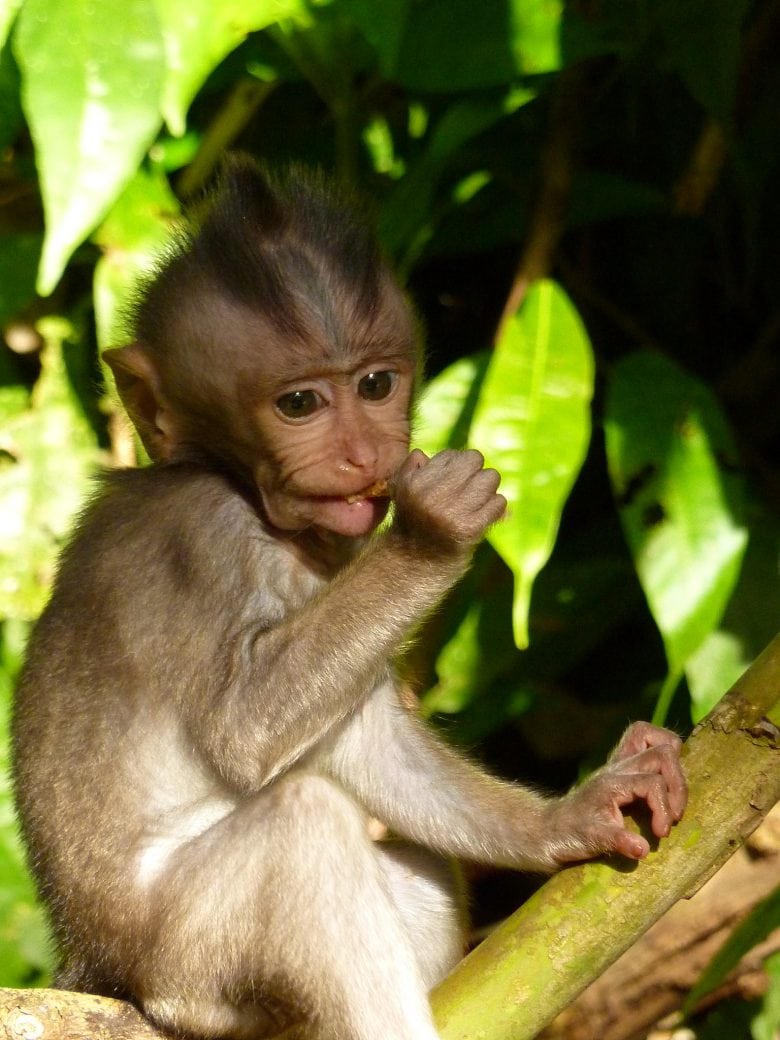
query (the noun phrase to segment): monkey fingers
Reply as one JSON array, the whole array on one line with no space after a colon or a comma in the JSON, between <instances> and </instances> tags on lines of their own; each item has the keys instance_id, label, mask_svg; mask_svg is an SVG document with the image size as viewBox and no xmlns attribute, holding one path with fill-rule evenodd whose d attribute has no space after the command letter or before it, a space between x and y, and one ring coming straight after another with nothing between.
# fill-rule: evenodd
<instances>
[{"instance_id":1,"label":"monkey fingers","mask_svg":"<svg viewBox=\"0 0 780 1040\"><path fill-rule=\"evenodd\" d=\"M631 756L617 761L613 760L613 767L619 762L623 768L628 768L636 774L657 775L663 784L668 802L670 818L676 823L682 816L687 802L687 784L679 758L678 747L670 744L658 744L646 748Z\"/></svg>"}]
</instances>

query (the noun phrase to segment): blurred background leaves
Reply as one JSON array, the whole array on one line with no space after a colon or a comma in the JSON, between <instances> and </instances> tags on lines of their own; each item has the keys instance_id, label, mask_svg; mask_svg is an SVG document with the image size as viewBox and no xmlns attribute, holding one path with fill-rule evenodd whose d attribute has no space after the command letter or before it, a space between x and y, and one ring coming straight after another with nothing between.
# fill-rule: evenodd
<instances>
[{"instance_id":1,"label":"blurred background leaves","mask_svg":"<svg viewBox=\"0 0 780 1040\"><path fill-rule=\"evenodd\" d=\"M246 149L271 163L316 163L348 182L368 201L384 248L406 285L427 333L428 361L414 441L426 450L477 446L503 471L511 515L478 550L472 571L420 633L406 660L428 717L504 773L560 790L601 757L630 716L665 718L683 732L710 707L778 628L780 527L780 251L780 12L774 0L351 0L0 0L0 602L0 698L5 718L28 627L45 602L59 548L97 467L138 462L137 444L104 377L99 351L123 341L122 313L137 274L149 270L187 203L199 200L228 148ZM0 985L46 980L51 957L16 838L6 770L0 782ZM771 962L769 997L740 1020L761 1040L779 1025L778 969ZM702 1037L718 1034L720 1011L702 1025Z\"/></svg>"}]
</instances>

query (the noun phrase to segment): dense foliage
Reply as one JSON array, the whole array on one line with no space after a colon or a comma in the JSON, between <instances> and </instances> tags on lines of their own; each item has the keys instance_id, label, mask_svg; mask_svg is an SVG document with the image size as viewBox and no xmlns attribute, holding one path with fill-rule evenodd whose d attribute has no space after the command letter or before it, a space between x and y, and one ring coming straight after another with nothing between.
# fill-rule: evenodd
<instances>
[{"instance_id":1,"label":"dense foliage","mask_svg":"<svg viewBox=\"0 0 780 1040\"><path fill-rule=\"evenodd\" d=\"M292 160L323 165L371 200L383 245L411 292L429 336L429 379L420 403L416 439L424 449L477 445L503 473L511 514L477 553L473 570L409 652L425 710L457 740L475 745L504 773L562 786L608 745L627 717L654 715L684 728L707 710L777 629L780 529L780 311L777 304L780 223L779 14L772 0L578 0L566 6L552 0L157 0L0 0L0 510L0 696L6 705L28 627L46 600L56 556L96 466L134 463L137 449L104 378L98 352L122 341L122 303L139 271L146 271L188 200L197 199L228 147L246 149L273 163ZM44 978L50 959L14 832L8 783L0 790L0 985ZM756 1040L769 1040L780 1019L776 963L774 997L746 1014Z\"/></svg>"}]
</instances>

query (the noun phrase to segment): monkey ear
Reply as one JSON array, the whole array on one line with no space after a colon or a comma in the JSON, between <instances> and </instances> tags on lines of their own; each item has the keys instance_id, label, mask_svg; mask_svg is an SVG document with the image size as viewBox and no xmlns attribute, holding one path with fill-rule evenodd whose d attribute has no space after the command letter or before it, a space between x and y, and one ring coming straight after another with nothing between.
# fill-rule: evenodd
<instances>
[{"instance_id":1,"label":"monkey ear","mask_svg":"<svg viewBox=\"0 0 780 1040\"><path fill-rule=\"evenodd\" d=\"M171 408L164 400L158 369L141 343L134 343L123 347L104 351L102 357L112 370L120 398L136 428L152 461L169 461L173 456L177 441Z\"/></svg>"}]
</instances>

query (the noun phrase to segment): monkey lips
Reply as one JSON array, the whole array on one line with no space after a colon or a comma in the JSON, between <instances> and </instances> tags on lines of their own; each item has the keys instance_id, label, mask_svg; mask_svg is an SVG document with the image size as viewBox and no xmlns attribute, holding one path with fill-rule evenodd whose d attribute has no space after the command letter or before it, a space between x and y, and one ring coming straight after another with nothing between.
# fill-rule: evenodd
<instances>
[{"instance_id":1,"label":"monkey lips","mask_svg":"<svg viewBox=\"0 0 780 1040\"><path fill-rule=\"evenodd\" d=\"M351 537L359 537L368 534L376 528L386 516L390 502L389 486L387 480L378 480L362 491L346 496L320 496L315 500L317 511L316 521L317 525L335 533Z\"/></svg>"}]
</instances>

